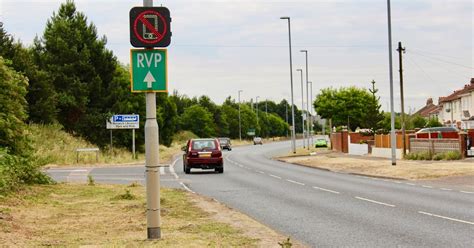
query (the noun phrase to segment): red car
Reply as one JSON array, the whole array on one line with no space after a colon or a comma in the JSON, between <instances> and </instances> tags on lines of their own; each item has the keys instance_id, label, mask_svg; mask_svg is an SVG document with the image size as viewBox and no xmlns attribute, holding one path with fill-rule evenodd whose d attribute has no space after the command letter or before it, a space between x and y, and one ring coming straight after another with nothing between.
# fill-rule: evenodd
<instances>
[{"instance_id":1,"label":"red car","mask_svg":"<svg viewBox=\"0 0 474 248\"><path fill-rule=\"evenodd\" d=\"M217 172L222 173L224 172L222 152L218 139L192 139L187 141L187 145L182 149L185 153L183 156L183 170L186 174L190 174L191 168L210 169L213 169Z\"/></svg>"}]
</instances>

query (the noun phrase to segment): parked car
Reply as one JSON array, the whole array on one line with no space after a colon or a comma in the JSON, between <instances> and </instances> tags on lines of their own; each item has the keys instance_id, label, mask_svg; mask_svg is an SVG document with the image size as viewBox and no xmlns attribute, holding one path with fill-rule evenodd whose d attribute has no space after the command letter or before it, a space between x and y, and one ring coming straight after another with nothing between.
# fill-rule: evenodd
<instances>
[{"instance_id":1,"label":"parked car","mask_svg":"<svg viewBox=\"0 0 474 248\"><path fill-rule=\"evenodd\" d=\"M217 139L213 138L207 139L194 139L188 140L187 145L182 148L185 153L183 156L183 170L186 174L190 173L192 168L209 169L213 169L217 172L222 173L224 172L224 166L221 148Z\"/></svg>"},{"instance_id":2,"label":"parked car","mask_svg":"<svg viewBox=\"0 0 474 248\"><path fill-rule=\"evenodd\" d=\"M263 145L263 142L261 137L254 137L253 140L254 145L261 144L259 145Z\"/></svg>"},{"instance_id":3,"label":"parked car","mask_svg":"<svg viewBox=\"0 0 474 248\"><path fill-rule=\"evenodd\" d=\"M315 142L315 146L316 148L319 147L327 147L328 145L328 143L326 139L324 138L317 138Z\"/></svg>"},{"instance_id":4,"label":"parked car","mask_svg":"<svg viewBox=\"0 0 474 248\"><path fill-rule=\"evenodd\" d=\"M459 132L459 130L457 128L453 127L433 127L431 128L424 128L416 132L417 134L420 133L428 133L445 132Z\"/></svg>"},{"instance_id":5,"label":"parked car","mask_svg":"<svg viewBox=\"0 0 474 248\"><path fill-rule=\"evenodd\" d=\"M220 145L220 146L222 150L227 149L229 151L233 150L232 149L231 145L231 141L230 138L218 138Z\"/></svg>"}]
</instances>

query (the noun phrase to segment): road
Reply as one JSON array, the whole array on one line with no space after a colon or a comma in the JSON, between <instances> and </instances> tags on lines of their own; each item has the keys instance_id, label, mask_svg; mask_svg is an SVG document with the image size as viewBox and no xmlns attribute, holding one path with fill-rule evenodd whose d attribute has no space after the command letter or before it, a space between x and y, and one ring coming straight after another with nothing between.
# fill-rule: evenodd
<instances>
[{"instance_id":1,"label":"road","mask_svg":"<svg viewBox=\"0 0 474 248\"><path fill-rule=\"evenodd\" d=\"M415 182L373 178L326 171L279 162L271 159L274 155L285 153L289 150L289 142L279 142L258 146L237 147L230 152L225 152L225 174L197 170L188 175L183 173L181 158L176 159L172 166L161 169L161 181L163 187L177 187L211 197L248 215L282 233L313 247L450 247L474 247L474 193ZM68 181L85 180L87 175L92 175L97 182L110 183L130 183L134 181L144 182L144 167L115 167L113 168L92 168L54 169L48 171L57 181Z\"/></svg>"}]
</instances>

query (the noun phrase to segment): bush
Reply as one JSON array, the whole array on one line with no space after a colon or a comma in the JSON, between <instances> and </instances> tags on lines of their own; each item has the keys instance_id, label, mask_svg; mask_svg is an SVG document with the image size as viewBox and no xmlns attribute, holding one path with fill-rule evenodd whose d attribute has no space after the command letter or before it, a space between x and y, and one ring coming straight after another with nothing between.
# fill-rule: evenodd
<instances>
[{"instance_id":1,"label":"bush","mask_svg":"<svg viewBox=\"0 0 474 248\"><path fill-rule=\"evenodd\" d=\"M39 170L40 164L38 164L33 157L29 156L21 156L9 154L8 150L0 147L0 195L4 195L19 188L23 184L48 184L53 182L50 177L46 175Z\"/></svg>"},{"instance_id":2,"label":"bush","mask_svg":"<svg viewBox=\"0 0 474 248\"><path fill-rule=\"evenodd\" d=\"M433 160L437 161L444 160L458 160L462 157L460 152L458 151L452 151L440 153L435 153L437 154L431 155L428 151L424 151L424 152L411 153L407 154L405 158L409 160Z\"/></svg>"}]
</instances>

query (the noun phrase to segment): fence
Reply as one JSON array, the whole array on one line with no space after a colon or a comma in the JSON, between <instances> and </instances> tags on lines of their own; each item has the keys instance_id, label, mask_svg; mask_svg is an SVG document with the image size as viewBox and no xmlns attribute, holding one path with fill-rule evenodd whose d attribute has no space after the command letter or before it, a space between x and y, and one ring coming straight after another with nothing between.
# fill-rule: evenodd
<instances>
[{"instance_id":1,"label":"fence","mask_svg":"<svg viewBox=\"0 0 474 248\"><path fill-rule=\"evenodd\" d=\"M390 134L385 134L387 135L382 134L379 134L375 135L375 147L378 148L391 148L391 139ZM396 148L398 149L402 149L403 147L403 141L402 137L404 137L400 134L396 134ZM409 136L407 133L406 138L406 147L409 147Z\"/></svg>"},{"instance_id":2,"label":"fence","mask_svg":"<svg viewBox=\"0 0 474 248\"><path fill-rule=\"evenodd\" d=\"M452 151L460 151L461 149L460 143L459 139L421 139L413 138L411 139L410 140L410 153L423 152L429 151L432 155L433 154Z\"/></svg>"},{"instance_id":3,"label":"fence","mask_svg":"<svg viewBox=\"0 0 474 248\"><path fill-rule=\"evenodd\" d=\"M341 131L343 132L333 133L331 135L331 145L333 150L345 153L348 153L348 135L347 131Z\"/></svg>"}]
</instances>

